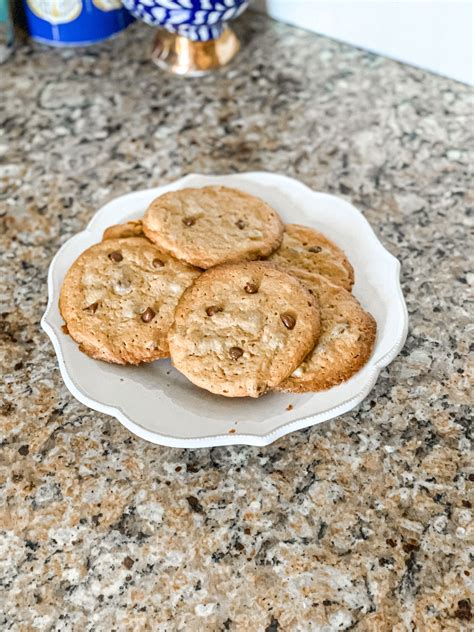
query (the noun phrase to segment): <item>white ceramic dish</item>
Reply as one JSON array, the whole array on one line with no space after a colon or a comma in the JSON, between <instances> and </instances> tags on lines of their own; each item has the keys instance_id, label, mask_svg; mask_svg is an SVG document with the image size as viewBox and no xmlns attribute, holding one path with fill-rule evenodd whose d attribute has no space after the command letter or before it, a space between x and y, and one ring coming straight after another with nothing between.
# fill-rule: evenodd
<instances>
[{"instance_id":1,"label":"white ceramic dish","mask_svg":"<svg viewBox=\"0 0 474 632\"><path fill-rule=\"evenodd\" d=\"M190 448L237 444L266 445L290 432L334 418L350 410L362 401L373 387L381 369L390 363L400 351L406 339L408 323L407 311L399 282L399 261L385 250L360 212L347 202L327 194L314 192L298 181L279 175L258 172L223 176L190 175L163 187L132 193L113 200L97 212L86 229L66 242L52 260L48 277L49 302L41 324L53 343L64 382L73 395L80 401L91 408L113 416L135 434L149 441L169 446ZM63 322L58 309L60 288L66 271L81 252L101 239L103 230L110 225L141 216L152 199L166 191L215 184L221 184L241 189L264 199L279 212L284 221L312 226L322 231L344 249L355 269L354 294L376 319L378 328L376 342L372 358L362 370L347 382L324 392L312 394L268 394L257 400L249 398L229 399L211 394L194 386L165 360L138 367L124 367L93 360L81 352L71 338L62 331Z\"/></svg>"}]
</instances>

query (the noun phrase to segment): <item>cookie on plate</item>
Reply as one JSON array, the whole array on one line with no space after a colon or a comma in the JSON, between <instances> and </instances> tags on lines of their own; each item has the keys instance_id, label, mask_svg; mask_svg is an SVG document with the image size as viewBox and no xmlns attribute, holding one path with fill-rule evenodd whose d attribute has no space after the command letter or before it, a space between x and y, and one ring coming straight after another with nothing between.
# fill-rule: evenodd
<instances>
[{"instance_id":1,"label":"cookie on plate","mask_svg":"<svg viewBox=\"0 0 474 632\"><path fill-rule=\"evenodd\" d=\"M372 352L376 335L376 323L373 317L363 309L357 300L351 293L320 275L300 273L298 277L318 300L320 308L321 322L321 330L319 339L312 351L292 374L275 389L290 392L301 392L325 390L347 380L364 366Z\"/></svg>"},{"instance_id":2,"label":"cookie on plate","mask_svg":"<svg viewBox=\"0 0 474 632\"><path fill-rule=\"evenodd\" d=\"M214 393L230 397L250 396L257 397L276 386L297 368L307 353L311 351L319 334L319 310L313 296L296 278L264 262L250 262L219 266L206 271L183 294L176 309L174 322L169 333L170 354L174 365L195 384Z\"/></svg>"},{"instance_id":3,"label":"cookie on plate","mask_svg":"<svg viewBox=\"0 0 474 632\"><path fill-rule=\"evenodd\" d=\"M142 222L141 220L130 220L124 223L110 226L104 231L102 240L122 238L133 237L144 237Z\"/></svg>"},{"instance_id":4,"label":"cookie on plate","mask_svg":"<svg viewBox=\"0 0 474 632\"><path fill-rule=\"evenodd\" d=\"M91 247L81 254L66 274L61 291L59 305L69 333L85 353L94 358L120 364L137 364L151 361L169 355L167 336L174 314L175 307L182 293L200 273L197 269L179 261L159 249L144 238L132 237L120 239L109 239Z\"/></svg>"},{"instance_id":5,"label":"cookie on plate","mask_svg":"<svg viewBox=\"0 0 474 632\"><path fill-rule=\"evenodd\" d=\"M299 271L321 274L350 292L354 282L354 272L352 266L344 253L340 248L321 233L311 228L294 224L287 224L285 229L281 246L268 258L279 267L291 271Z\"/></svg>"},{"instance_id":6,"label":"cookie on plate","mask_svg":"<svg viewBox=\"0 0 474 632\"><path fill-rule=\"evenodd\" d=\"M150 240L176 257L198 267L207 268L227 262L235 262L241 260L252 260L268 256L280 245L283 232L283 225L277 213L261 199L238 190L221 186L209 186L202 188L190 188L166 193L153 201L147 210L143 220L144 232Z\"/></svg>"}]
</instances>

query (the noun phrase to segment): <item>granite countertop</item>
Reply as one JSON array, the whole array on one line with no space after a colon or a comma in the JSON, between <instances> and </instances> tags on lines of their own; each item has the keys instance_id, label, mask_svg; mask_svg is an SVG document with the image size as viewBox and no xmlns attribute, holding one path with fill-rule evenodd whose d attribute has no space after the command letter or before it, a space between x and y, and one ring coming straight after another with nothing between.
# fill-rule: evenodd
<instances>
[{"instance_id":1,"label":"granite countertop","mask_svg":"<svg viewBox=\"0 0 474 632\"><path fill-rule=\"evenodd\" d=\"M148 60L152 30L138 23L114 40L81 52L24 45L0 72L0 206L1 394L0 629L6 630L314 631L359 630L432 632L469 629L473 571L469 569L469 546L472 542L471 508L474 468L469 459L469 389L467 359L470 320L467 305L470 281L468 240L473 204L468 155L472 145L472 91L466 86L249 13L238 24L246 45L231 67L207 78L185 80L160 73ZM311 187L346 197L361 209L386 247L402 261L402 281L410 316L410 331L405 350L381 375L374 390L358 408L340 418L284 438L265 448L233 447L185 451L155 446L133 437L121 424L76 402L62 383L51 344L38 325L46 303L46 270L59 245L82 228L100 205L126 192L167 182L190 172L221 173L262 169L297 177Z\"/></svg>"}]
</instances>

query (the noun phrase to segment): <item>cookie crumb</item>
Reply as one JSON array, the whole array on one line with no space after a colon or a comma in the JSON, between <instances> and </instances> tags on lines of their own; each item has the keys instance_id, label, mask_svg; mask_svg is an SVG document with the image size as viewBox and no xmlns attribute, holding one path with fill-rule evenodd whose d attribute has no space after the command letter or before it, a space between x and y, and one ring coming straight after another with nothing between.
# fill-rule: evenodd
<instances>
[{"instance_id":1,"label":"cookie crumb","mask_svg":"<svg viewBox=\"0 0 474 632\"><path fill-rule=\"evenodd\" d=\"M67 325L65 324L64 323L61 327L62 330L64 334L69 335L69 331Z\"/></svg>"},{"instance_id":2,"label":"cookie crumb","mask_svg":"<svg viewBox=\"0 0 474 632\"><path fill-rule=\"evenodd\" d=\"M293 410L293 405L291 404L289 404L286 408L287 411L289 411Z\"/></svg>"},{"instance_id":3,"label":"cookie crumb","mask_svg":"<svg viewBox=\"0 0 474 632\"><path fill-rule=\"evenodd\" d=\"M230 434L232 434L236 432L236 429L235 428L231 428L228 432Z\"/></svg>"}]
</instances>

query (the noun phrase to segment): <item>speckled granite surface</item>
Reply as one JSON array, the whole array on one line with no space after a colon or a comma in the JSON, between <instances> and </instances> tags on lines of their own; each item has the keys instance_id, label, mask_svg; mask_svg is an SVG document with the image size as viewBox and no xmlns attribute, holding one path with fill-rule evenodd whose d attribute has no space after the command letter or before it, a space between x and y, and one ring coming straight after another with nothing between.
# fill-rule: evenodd
<instances>
[{"instance_id":1,"label":"speckled granite surface","mask_svg":"<svg viewBox=\"0 0 474 632\"><path fill-rule=\"evenodd\" d=\"M468 154L472 146L472 93L466 86L247 13L239 24L247 43L233 67L209 78L185 81L160 74L146 59L152 32L139 24L117 39L81 54L33 47L20 49L14 61L0 69L0 146L1 364L4 377L1 387L0 629L5 630L182 630L297 631L316 630L424 631L469 630L473 571L468 568L472 541L471 508L474 468L469 459L469 389L467 360L470 319L467 308L473 199ZM385 245L403 262L402 279L411 318L411 331L403 354L382 374L373 392L359 408L335 421L287 437L266 448L238 447L193 451L155 447L131 436L118 422L76 403L61 381L52 348L38 324L46 302L46 268L59 245L83 227L99 205L130 190L156 185L190 172L222 173L263 168L297 177L314 188L346 196L362 209Z\"/></svg>"}]
</instances>

